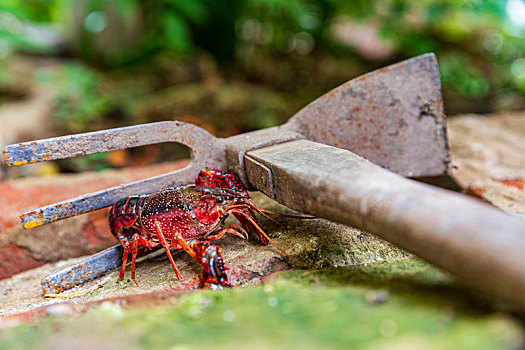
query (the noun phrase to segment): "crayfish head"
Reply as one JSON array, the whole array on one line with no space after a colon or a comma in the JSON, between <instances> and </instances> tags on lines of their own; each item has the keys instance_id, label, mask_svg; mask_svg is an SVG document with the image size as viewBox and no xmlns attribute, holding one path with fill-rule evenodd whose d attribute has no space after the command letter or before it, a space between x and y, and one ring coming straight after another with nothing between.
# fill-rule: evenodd
<instances>
[{"instance_id":1,"label":"crayfish head","mask_svg":"<svg viewBox=\"0 0 525 350\"><path fill-rule=\"evenodd\" d=\"M116 202L112 207L109 213L108 220L111 231L114 236L118 238L118 233L120 228L125 227L129 227L133 225L136 221L138 219L140 207L140 202L141 196L131 196L120 199Z\"/></svg>"},{"instance_id":2,"label":"crayfish head","mask_svg":"<svg viewBox=\"0 0 525 350\"><path fill-rule=\"evenodd\" d=\"M245 195L234 190L225 188L213 188L196 186L195 189L200 195L190 202L194 215L201 224L208 225L215 225L224 220L229 214L230 208L237 206L244 200L249 200Z\"/></svg>"},{"instance_id":3,"label":"crayfish head","mask_svg":"<svg viewBox=\"0 0 525 350\"><path fill-rule=\"evenodd\" d=\"M195 184L198 186L203 186L213 188L230 189L243 195L248 196L248 193L240 181L237 180L234 175L212 168L207 167L207 168L201 170L198 175L195 179Z\"/></svg>"}]
</instances>

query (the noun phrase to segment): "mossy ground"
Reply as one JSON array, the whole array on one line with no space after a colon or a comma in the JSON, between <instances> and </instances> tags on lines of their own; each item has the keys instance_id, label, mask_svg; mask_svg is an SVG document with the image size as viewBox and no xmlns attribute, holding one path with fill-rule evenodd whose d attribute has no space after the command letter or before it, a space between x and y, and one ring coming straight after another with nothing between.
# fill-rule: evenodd
<instances>
[{"instance_id":1,"label":"mossy ground","mask_svg":"<svg viewBox=\"0 0 525 350\"><path fill-rule=\"evenodd\" d=\"M237 288L220 292L203 291L179 296L173 304L143 308L129 308L106 302L74 319L68 316L47 316L34 325L21 325L3 330L0 334L0 348L28 349L43 348L127 348L170 349L227 348L269 348L326 349L345 348L368 349L396 348L409 349L514 349L523 345L523 330L518 321L507 315L474 291L459 285L447 275L417 260L408 259L346 269L284 272L273 277L264 285L246 288Z\"/></svg>"}]
</instances>

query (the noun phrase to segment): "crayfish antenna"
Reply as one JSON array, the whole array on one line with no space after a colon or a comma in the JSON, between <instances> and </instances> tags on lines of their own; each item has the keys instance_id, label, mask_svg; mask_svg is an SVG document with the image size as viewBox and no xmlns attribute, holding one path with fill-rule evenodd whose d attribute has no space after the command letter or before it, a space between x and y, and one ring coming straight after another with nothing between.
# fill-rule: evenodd
<instances>
[{"instance_id":1,"label":"crayfish antenna","mask_svg":"<svg viewBox=\"0 0 525 350\"><path fill-rule=\"evenodd\" d=\"M250 207L252 209L264 217L270 220L275 223L279 226L284 230L288 229L285 226L274 219L265 214L266 213L280 216L285 217L301 219L315 219L318 217L310 216L300 216L296 215L279 213L257 207L254 203L250 201L250 202L247 203Z\"/></svg>"},{"instance_id":2,"label":"crayfish antenna","mask_svg":"<svg viewBox=\"0 0 525 350\"><path fill-rule=\"evenodd\" d=\"M284 230L286 230L286 227L282 224L267 215L263 212L262 212L260 208L256 207L250 200L249 202L245 202L242 204L234 205L229 207L229 209L246 209L246 206L255 211L264 217L270 220L279 226ZM255 229L258 231L257 228L260 228L258 224L254 219L253 221L257 224ZM242 216L246 218L250 217L250 215L242 214ZM252 223L252 221L249 222Z\"/></svg>"},{"instance_id":3,"label":"crayfish antenna","mask_svg":"<svg viewBox=\"0 0 525 350\"><path fill-rule=\"evenodd\" d=\"M243 215L256 229L259 233L263 235L275 248L287 257L292 260L302 265L307 266L313 268L319 269L321 267L314 265L310 264L306 262L300 260L292 256L287 253L275 243L253 219L254 218L248 217L250 216ZM266 217L275 222L277 222L276 221L264 214L258 211L259 208L255 207L255 208L259 213L265 217Z\"/></svg>"},{"instance_id":4,"label":"crayfish antenna","mask_svg":"<svg viewBox=\"0 0 525 350\"><path fill-rule=\"evenodd\" d=\"M313 216L295 215L291 214L287 214L275 212L268 210L260 208L255 207L260 214L262 215L261 211L262 212L274 215L285 217L300 219L317 219L317 217Z\"/></svg>"}]
</instances>

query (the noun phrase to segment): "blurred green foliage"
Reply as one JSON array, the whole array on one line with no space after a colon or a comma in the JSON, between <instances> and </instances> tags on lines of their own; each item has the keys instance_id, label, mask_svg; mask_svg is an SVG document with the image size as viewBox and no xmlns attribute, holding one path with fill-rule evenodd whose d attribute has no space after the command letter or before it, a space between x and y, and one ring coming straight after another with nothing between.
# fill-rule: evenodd
<instances>
[{"instance_id":1,"label":"blurred green foliage","mask_svg":"<svg viewBox=\"0 0 525 350\"><path fill-rule=\"evenodd\" d=\"M39 74L39 80L44 83L51 84L56 91L54 105L55 105L54 114L55 122L60 127L73 132L80 132L89 129L90 125L115 110L116 106L116 102L111 94L106 94L100 76L94 71L80 65L71 63L66 65L61 69L57 71L44 71Z\"/></svg>"},{"instance_id":2,"label":"blurred green foliage","mask_svg":"<svg viewBox=\"0 0 525 350\"><path fill-rule=\"evenodd\" d=\"M474 101L479 107L479 111L525 107L516 100L525 93L525 47L524 24L511 21L511 12L525 6L522 0L352 0L237 0L225 1L203 0L4 0L0 5L0 60L14 49L48 52L53 50L36 40L27 24L61 28L59 34L65 43L59 49L102 67L118 67L149 60L161 53L189 56L201 51L210 52L222 68L253 60L255 55L266 55L284 60L313 59L322 55L347 59L373 68L430 51L436 52L440 63L445 93L451 96L453 111L460 111L462 101Z\"/></svg>"},{"instance_id":3,"label":"blurred green foliage","mask_svg":"<svg viewBox=\"0 0 525 350\"><path fill-rule=\"evenodd\" d=\"M30 35L31 31L27 24L37 23L50 25L54 22L51 15L53 6L51 1L31 1L9 0L3 0L0 3L0 59L5 58L12 50L19 49L30 50L34 52L47 52L48 48Z\"/></svg>"}]
</instances>

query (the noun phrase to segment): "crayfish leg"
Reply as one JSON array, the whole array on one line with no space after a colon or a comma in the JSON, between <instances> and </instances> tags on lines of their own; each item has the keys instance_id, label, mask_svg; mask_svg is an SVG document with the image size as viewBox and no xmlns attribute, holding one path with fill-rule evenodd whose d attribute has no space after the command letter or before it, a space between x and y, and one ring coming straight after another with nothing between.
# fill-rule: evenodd
<instances>
[{"instance_id":1,"label":"crayfish leg","mask_svg":"<svg viewBox=\"0 0 525 350\"><path fill-rule=\"evenodd\" d=\"M233 214L243 227L245 227L247 231L254 235L258 237L263 245L268 245L268 241L266 239L250 221L245 218L245 216L237 213L233 213ZM255 223L259 226L260 226L259 222L254 213L254 212L248 209L248 212L252 215L250 215Z\"/></svg>"},{"instance_id":2,"label":"crayfish leg","mask_svg":"<svg viewBox=\"0 0 525 350\"><path fill-rule=\"evenodd\" d=\"M182 249L186 252L193 258L197 261L199 259L196 252L191 248L193 247L189 245L186 240L179 235L175 235L171 243L173 247L174 247Z\"/></svg>"},{"instance_id":3,"label":"crayfish leg","mask_svg":"<svg viewBox=\"0 0 525 350\"><path fill-rule=\"evenodd\" d=\"M125 272L126 268L129 251L129 248L127 243L122 243L122 244L124 248L123 256L123 260L121 270L119 277L122 280L124 277Z\"/></svg>"},{"instance_id":4,"label":"crayfish leg","mask_svg":"<svg viewBox=\"0 0 525 350\"><path fill-rule=\"evenodd\" d=\"M155 230L160 243L164 248L176 275L178 279L183 280L182 276L175 263L172 255L169 249L169 246L166 240L159 223L157 220L155 223Z\"/></svg>"},{"instance_id":5,"label":"crayfish leg","mask_svg":"<svg viewBox=\"0 0 525 350\"><path fill-rule=\"evenodd\" d=\"M216 240L220 239L227 233L229 233L239 237L243 239L248 239L248 232L240 225L233 223L227 227L223 228L220 230L215 232L214 231L212 235L207 236L208 241L209 240Z\"/></svg>"},{"instance_id":6,"label":"crayfish leg","mask_svg":"<svg viewBox=\"0 0 525 350\"><path fill-rule=\"evenodd\" d=\"M136 233L132 236L132 241L120 241L124 249L123 256L121 271L119 276L120 280L124 278L128 257L128 256L131 251L132 257L131 265L132 269L132 274L131 278L135 283L138 287L138 284L135 278L135 264L138 253L139 246L144 246L151 250L151 249L159 246L159 244L155 242L146 240L140 234Z\"/></svg>"},{"instance_id":7,"label":"crayfish leg","mask_svg":"<svg viewBox=\"0 0 525 350\"><path fill-rule=\"evenodd\" d=\"M297 259L287 253L281 248L265 233L263 229L258 226L258 222L255 221L256 219L244 211L240 210L231 211L231 213L235 215L237 214L244 217L245 220L247 221L258 231L259 235L264 236L266 240L270 243L279 251L290 259L300 264L313 268L318 268L318 266L313 265ZM264 213L258 212L262 215L268 217ZM267 217L270 219L272 218Z\"/></svg>"},{"instance_id":8,"label":"crayfish leg","mask_svg":"<svg viewBox=\"0 0 525 350\"><path fill-rule=\"evenodd\" d=\"M140 236L138 234L134 234L133 239L132 259L132 263L131 265L132 271L131 278L135 283L138 287L138 284L135 278L135 264L138 251L139 239Z\"/></svg>"}]
</instances>

